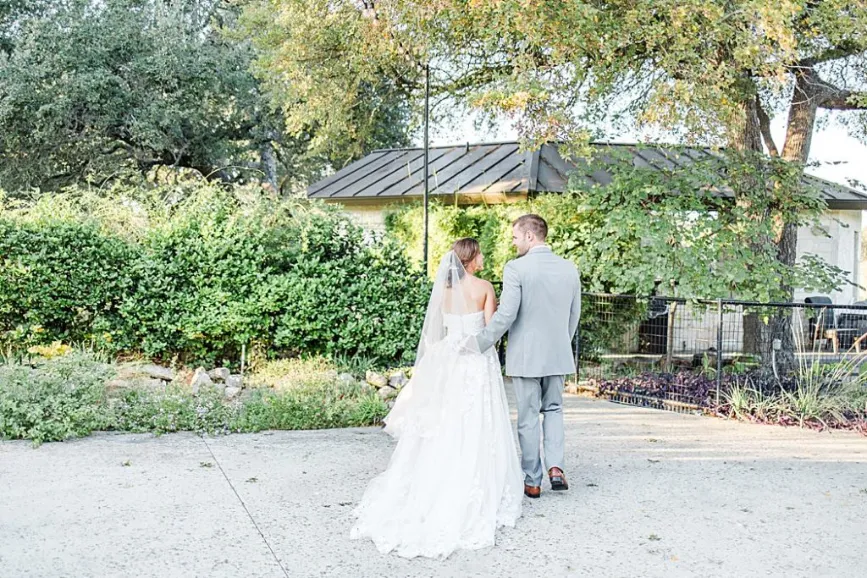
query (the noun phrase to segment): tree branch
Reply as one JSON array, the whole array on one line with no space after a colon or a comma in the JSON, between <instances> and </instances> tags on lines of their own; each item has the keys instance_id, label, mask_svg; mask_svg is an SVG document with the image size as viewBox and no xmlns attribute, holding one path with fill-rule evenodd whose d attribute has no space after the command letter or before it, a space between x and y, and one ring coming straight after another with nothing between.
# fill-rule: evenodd
<instances>
[{"instance_id":1,"label":"tree branch","mask_svg":"<svg viewBox=\"0 0 867 578\"><path fill-rule=\"evenodd\" d=\"M850 111L855 110L867 110L867 92L861 91L853 91L839 87L823 79L819 73L812 67L797 70L798 77L803 81L802 91L802 97L813 102L815 107L830 110Z\"/></svg>"},{"instance_id":2,"label":"tree branch","mask_svg":"<svg viewBox=\"0 0 867 578\"><path fill-rule=\"evenodd\" d=\"M841 59L865 52L867 47L851 41L845 41L818 54L803 59L796 64L796 67L801 68L811 67L819 64Z\"/></svg>"},{"instance_id":3,"label":"tree branch","mask_svg":"<svg viewBox=\"0 0 867 578\"><path fill-rule=\"evenodd\" d=\"M819 107L824 109L831 110L847 111L858 110L867 110L867 105L863 104L859 104L858 100L867 103L867 92L853 91L838 88L828 85L833 91L828 93L828 96L819 101Z\"/></svg>"},{"instance_id":4,"label":"tree branch","mask_svg":"<svg viewBox=\"0 0 867 578\"><path fill-rule=\"evenodd\" d=\"M771 156L775 157L779 156L779 152L774 142L770 126L770 119L763 107L760 99L758 95L756 95L756 106L757 114L760 125L760 129L763 141L768 149Z\"/></svg>"}]
</instances>

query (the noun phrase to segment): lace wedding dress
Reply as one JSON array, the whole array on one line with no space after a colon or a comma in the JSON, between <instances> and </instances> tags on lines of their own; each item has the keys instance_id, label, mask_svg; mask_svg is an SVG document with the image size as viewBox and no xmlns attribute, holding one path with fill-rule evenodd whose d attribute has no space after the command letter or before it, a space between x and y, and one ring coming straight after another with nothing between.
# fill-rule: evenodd
<instances>
[{"instance_id":1,"label":"lace wedding dress","mask_svg":"<svg viewBox=\"0 0 867 578\"><path fill-rule=\"evenodd\" d=\"M515 446L499 362L493 349L482 353L465 351L464 345L468 337L482 331L485 321L483 311L465 313L452 302L451 309L460 313L445 313L437 297L438 274L412 379L402 391L386 421L386 431L399 439L386 470L371 481L355 513L357 521L351 532L351 538L370 538L382 554L392 552L410 558L418 556L444 558L457 549L476 549L493 546L497 529L502 526L513 526L522 513L523 479ZM443 263L455 271L454 258L447 256Z\"/></svg>"}]
</instances>

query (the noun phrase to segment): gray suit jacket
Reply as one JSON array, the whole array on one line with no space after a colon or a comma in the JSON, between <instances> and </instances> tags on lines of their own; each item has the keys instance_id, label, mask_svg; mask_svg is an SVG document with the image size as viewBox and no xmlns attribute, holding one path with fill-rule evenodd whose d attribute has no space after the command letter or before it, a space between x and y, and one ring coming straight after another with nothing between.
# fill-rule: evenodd
<instances>
[{"instance_id":1,"label":"gray suit jacket","mask_svg":"<svg viewBox=\"0 0 867 578\"><path fill-rule=\"evenodd\" d=\"M514 377L542 377L575 373L575 366L571 343L579 323L581 291L579 274L573 263L556 255L546 245L532 248L525 256L509 262L505 268L499 308L485 329L477 337L480 350L484 351L491 347L509 330L506 360L506 375Z\"/></svg>"}]
</instances>

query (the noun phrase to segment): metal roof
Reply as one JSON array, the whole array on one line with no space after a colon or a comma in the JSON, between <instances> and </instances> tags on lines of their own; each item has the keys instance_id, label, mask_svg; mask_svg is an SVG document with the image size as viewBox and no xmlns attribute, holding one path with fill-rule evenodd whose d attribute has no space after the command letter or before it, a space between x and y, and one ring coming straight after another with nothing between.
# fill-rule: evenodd
<instances>
[{"instance_id":1,"label":"metal roof","mask_svg":"<svg viewBox=\"0 0 867 578\"><path fill-rule=\"evenodd\" d=\"M522 152L518 142L499 142L430 147L429 152L429 177L431 194L436 196L552 192L564 192L571 172L583 164L585 169L578 178L587 185L611 183L613 174L603 169L588 171L585 161L562 157L557 144L544 144L538 149ZM308 188L308 197L338 201L379 199L390 200L421 197L423 193L423 148L418 148L377 150ZM630 162L634 166L660 169L683 165L719 153L709 148L638 144L592 143L604 164ZM867 210L867 195L845 186L810 175L803 175L805 184L819 189L830 209Z\"/></svg>"}]
</instances>

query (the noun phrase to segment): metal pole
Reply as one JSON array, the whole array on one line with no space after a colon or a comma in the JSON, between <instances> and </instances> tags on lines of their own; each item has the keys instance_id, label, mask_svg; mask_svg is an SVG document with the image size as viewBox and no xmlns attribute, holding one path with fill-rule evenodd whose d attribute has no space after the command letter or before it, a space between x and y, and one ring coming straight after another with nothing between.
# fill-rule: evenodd
<instances>
[{"instance_id":1,"label":"metal pole","mask_svg":"<svg viewBox=\"0 0 867 578\"><path fill-rule=\"evenodd\" d=\"M580 356L581 334L581 326L580 321L574 339L574 350L573 352L576 370L575 377L576 385L580 384Z\"/></svg>"},{"instance_id":2,"label":"metal pole","mask_svg":"<svg viewBox=\"0 0 867 578\"><path fill-rule=\"evenodd\" d=\"M718 311L718 320L717 343L717 364L716 387L716 404L719 405L720 392L722 379L723 333L723 310L722 299L717 299Z\"/></svg>"},{"instance_id":3,"label":"metal pole","mask_svg":"<svg viewBox=\"0 0 867 578\"><path fill-rule=\"evenodd\" d=\"M242 343L241 361L240 374L240 378L242 386L244 382L245 364L246 359L246 343Z\"/></svg>"},{"instance_id":4,"label":"metal pole","mask_svg":"<svg viewBox=\"0 0 867 578\"><path fill-rule=\"evenodd\" d=\"M425 65L425 92L424 115L424 195L423 199L424 225L423 233L424 237L423 242L423 256L424 268L426 272L428 271L429 253L429 184L429 98L430 91L429 70L429 65Z\"/></svg>"}]
</instances>

